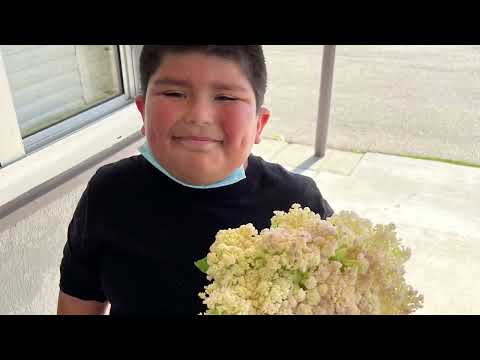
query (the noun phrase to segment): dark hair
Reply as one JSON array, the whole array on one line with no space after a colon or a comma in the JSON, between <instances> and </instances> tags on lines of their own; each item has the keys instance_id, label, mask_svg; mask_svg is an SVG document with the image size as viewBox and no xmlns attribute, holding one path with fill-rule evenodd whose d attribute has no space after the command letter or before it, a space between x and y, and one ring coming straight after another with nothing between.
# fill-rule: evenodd
<instances>
[{"instance_id":1,"label":"dark hair","mask_svg":"<svg viewBox=\"0 0 480 360\"><path fill-rule=\"evenodd\" d=\"M237 62L247 77L255 93L256 104L257 112L264 101L264 96L266 91L267 75L265 60L262 47L261 45L144 45L141 52L139 69L140 73L142 92L145 97L147 91L148 83L151 77L159 67L163 59L167 54L178 53L194 52L226 58Z\"/></svg>"}]
</instances>

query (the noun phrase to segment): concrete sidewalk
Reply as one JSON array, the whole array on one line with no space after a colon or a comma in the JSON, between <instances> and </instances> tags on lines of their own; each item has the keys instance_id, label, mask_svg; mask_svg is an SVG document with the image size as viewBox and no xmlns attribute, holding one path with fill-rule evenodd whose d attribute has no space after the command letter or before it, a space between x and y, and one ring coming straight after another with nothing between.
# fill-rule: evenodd
<instances>
[{"instance_id":1,"label":"concrete sidewalk","mask_svg":"<svg viewBox=\"0 0 480 360\"><path fill-rule=\"evenodd\" d=\"M395 154L409 154L470 162L480 165L480 71L480 45L361 45L336 45L336 51L328 137L328 145L338 149ZM315 132L318 108L323 45L264 45L268 74L268 85L264 103L271 111L271 119L264 131L264 136L282 135L290 142L310 145L315 143Z\"/></svg>"},{"instance_id":2,"label":"concrete sidewalk","mask_svg":"<svg viewBox=\"0 0 480 360\"><path fill-rule=\"evenodd\" d=\"M324 159L313 158L313 146L294 144L272 140L263 140L261 144L255 146L253 152L268 161L276 162L295 172L312 177L316 182L320 190L336 212L343 210L351 210L375 223L394 223L397 227L397 233L404 244L412 249L412 256L407 265L407 281L425 296L424 308L416 314L480 314L480 227L480 168L465 167L438 162L370 153L362 154L339 151L328 149Z\"/></svg>"}]
</instances>

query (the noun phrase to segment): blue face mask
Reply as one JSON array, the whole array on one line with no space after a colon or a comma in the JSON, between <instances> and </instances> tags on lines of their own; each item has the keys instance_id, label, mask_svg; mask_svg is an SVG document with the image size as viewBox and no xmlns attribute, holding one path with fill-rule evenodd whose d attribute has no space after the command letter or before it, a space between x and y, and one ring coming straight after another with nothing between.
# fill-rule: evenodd
<instances>
[{"instance_id":1,"label":"blue face mask","mask_svg":"<svg viewBox=\"0 0 480 360\"><path fill-rule=\"evenodd\" d=\"M149 147L147 141L146 143L138 148L138 149L145 159L147 160L155 167L171 179L180 184L187 187L198 189L205 189L221 187L230 185L240 181L246 178L245 171L244 167L242 166L233 171L230 175L225 178L224 179L209 185L191 185L183 182L176 178L168 172L165 168L161 166L155 158Z\"/></svg>"}]
</instances>

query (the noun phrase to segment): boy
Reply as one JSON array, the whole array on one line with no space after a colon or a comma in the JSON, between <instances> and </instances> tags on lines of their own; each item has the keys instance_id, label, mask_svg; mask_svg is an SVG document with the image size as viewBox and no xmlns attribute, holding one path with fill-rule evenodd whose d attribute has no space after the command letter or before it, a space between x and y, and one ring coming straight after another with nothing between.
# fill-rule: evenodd
<instances>
[{"instance_id":1,"label":"boy","mask_svg":"<svg viewBox=\"0 0 480 360\"><path fill-rule=\"evenodd\" d=\"M145 45L140 56L140 70L143 94L135 99L143 120L142 134L146 137L145 145L140 148L141 154L100 168L90 181L78 204L68 230L68 239L63 252L58 309L58 314L103 314L110 302L112 315L129 315L192 316L204 311L204 306L198 295L207 283L206 277L193 264L207 254L219 230L252 223L259 231L269 226L274 210L287 211L294 202L309 207L324 219L334 213L310 178L288 172L280 166L250 154L253 144L260 142L262 131L269 119L269 111L262 105L266 88L266 66L261 46L185 45Z\"/></svg>"}]
</instances>

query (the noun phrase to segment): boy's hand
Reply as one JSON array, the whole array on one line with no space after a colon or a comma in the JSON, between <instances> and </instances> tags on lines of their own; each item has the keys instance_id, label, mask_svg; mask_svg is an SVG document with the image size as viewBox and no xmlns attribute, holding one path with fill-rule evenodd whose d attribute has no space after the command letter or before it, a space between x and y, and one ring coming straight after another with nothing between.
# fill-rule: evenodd
<instances>
[{"instance_id":1,"label":"boy's hand","mask_svg":"<svg viewBox=\"0 0 480 360\"><path fill-rule=\"evenodd\" d=\"M60 291L59 293L57 309L57 315L104 315L108 314L110 305L107 301L103 303L95 301L88 301L77 298Z\"/></svg>"}]
</instances>

